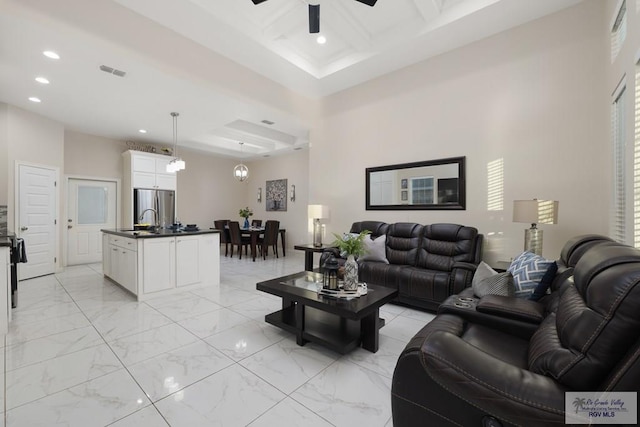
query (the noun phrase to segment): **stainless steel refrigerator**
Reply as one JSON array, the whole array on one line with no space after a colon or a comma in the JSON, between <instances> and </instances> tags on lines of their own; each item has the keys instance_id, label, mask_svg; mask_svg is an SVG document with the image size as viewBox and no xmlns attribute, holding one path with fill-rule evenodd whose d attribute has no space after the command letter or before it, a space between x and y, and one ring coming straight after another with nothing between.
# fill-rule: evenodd
<instances>
[{"instance_id":1,"label":"stainless steel refrigerator","mask_svg":"<svg viewBox=\"0 0 640 427\"><path fill-rule=\"evenodd\" d=\"M147 223L152 225L156 224L156 213L157 215L157 224L163 228L170 228L175 222L175 192L170 190L134 189L134 213L133 224Z\"/></svg>"}]
</instances>

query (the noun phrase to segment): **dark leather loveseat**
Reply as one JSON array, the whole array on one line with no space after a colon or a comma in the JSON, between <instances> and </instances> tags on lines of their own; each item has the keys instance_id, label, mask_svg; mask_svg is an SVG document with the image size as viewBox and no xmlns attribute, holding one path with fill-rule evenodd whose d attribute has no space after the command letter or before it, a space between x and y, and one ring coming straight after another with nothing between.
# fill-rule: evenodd
<instances>
[{"instance_id":1,"label":"dark leather loveseat","mask_svg":"<svg viewBox=\"0 0 640 427\"><path fill-rule=\"evenodd\" d=\"M531 335L512 324L500 326L498 319L468 318L463 314L441 313L415 335L398 359L392 382L393 423L395 427L434 425L443 426L565 426L565 393L569 391L640 391L640 250L610 241L594 240L575 253L578 260L571 272L550 296L558 302L543 304L542 319ZM565 253L568 263L573 256Z\"/></svg>"},{"instance_id":2,"label":"dark leather loveseat","mask_svg":"<svg viewBox=\"0 0 640 427\"><path fill-rule=\"evenodd\" d=\"M377 221L354 222L349 232L358 233L364 230L369 230L374 240L382 235L386 236L386 257L389 263L373 261L359 261L359 279L363 282L395 288L399 290L398 302L415 307L435 311L448 296L458 293L470 285L475 269L481 260L483 236L479 234L476 228L454 224L439 224L423 225L415 223L400 223L388 224ZM325 252L321 258L320 266L326 261L329 252L339 257L338 251L334 249Z\"/></svg>"}]
</instances>

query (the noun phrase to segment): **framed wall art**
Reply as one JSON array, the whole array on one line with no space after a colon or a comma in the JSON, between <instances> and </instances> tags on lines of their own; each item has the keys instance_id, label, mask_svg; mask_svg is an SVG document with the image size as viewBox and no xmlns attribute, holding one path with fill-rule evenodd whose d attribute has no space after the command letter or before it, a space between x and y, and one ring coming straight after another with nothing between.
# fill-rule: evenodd
<instances>
[{"instance_id":1,"label":"framed wall art","mask_svg":"<svg viewBox=\"0 0 640 427\"><path fill-rule=\"evenodd\" d=\"M287 187L288 189L287 179L266 181L266 211L287 211Z\"/></svg>"}]
</instances>

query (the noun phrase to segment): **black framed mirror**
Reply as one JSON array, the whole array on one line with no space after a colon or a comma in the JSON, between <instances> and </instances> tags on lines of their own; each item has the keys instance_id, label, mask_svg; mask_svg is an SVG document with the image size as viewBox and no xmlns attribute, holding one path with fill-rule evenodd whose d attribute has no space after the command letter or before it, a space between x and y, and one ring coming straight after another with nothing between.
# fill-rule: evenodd
<instances>
[{"instance_id":1,"label":"black framed mirror","mask_svg":"<svg viewBox=\"0 0 640 427\"><path fill-rule=\"evenodd\" d=\"M366 210L466 210L465 175L465 157L454 157L452 158L440 159L376 167L366 168Z\"/></svg>"}]
</instances>

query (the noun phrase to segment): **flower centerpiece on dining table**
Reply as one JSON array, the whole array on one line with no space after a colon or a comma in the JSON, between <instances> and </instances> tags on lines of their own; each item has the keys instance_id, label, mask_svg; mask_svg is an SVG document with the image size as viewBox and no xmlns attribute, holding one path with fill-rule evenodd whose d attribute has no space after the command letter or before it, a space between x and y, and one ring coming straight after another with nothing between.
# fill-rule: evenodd
<instances>
[{"instance_id":1,"label":"flower centerpiece on dining table","mask_svg":"<svg viewBox=\"0 0 640 427\"><path fill-rule=\"evenodd\" d=\"M250 226L248 217L253 216L253 211L248 207L244 207L246 208L241 208L239 211L239 216L243 218L244 218L244 223L243 228L248 229Z\"/></svg>"},{"instance_id":2,"label":"flower centerpiece on dining table","mask_svg":"<svg viewBox=\"0 0 640 427\"><path fill-rule=\"evenodd\" d=\"M352 233L346 233L341 236L334 233L336 239L331 245L338 248L342 257L348 257L344 265L344 290L357 290L358 284L358 265L355 259L356 256L364 255L367 251L364 244L365 237L371 233L369 230L364 230L358 234Z\"/></svg>"}]
</instances>

